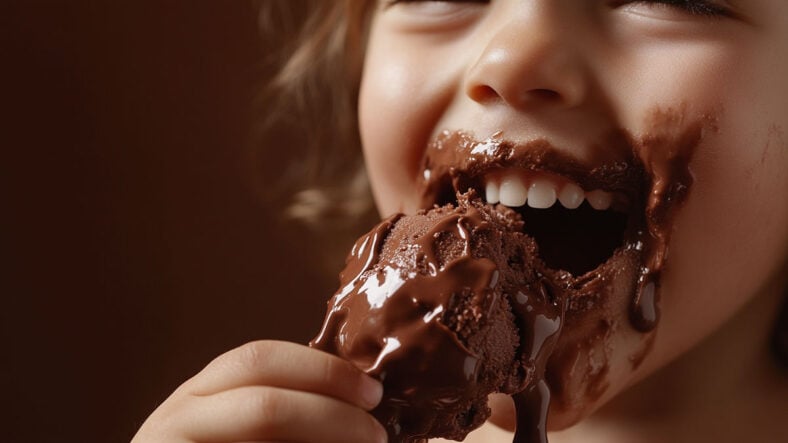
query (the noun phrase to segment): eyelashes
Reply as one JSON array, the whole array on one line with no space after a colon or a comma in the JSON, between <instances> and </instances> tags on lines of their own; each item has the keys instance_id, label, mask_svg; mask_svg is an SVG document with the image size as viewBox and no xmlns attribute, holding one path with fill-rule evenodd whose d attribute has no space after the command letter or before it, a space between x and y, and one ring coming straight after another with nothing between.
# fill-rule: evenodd
<instances>
[{"instance_id":1,"label":"eyelashes","mask_svg":"<svg viewBox=\"0 0 788 443\"><path fill-rule=\"evenodd\" d=\"M428 2L433 1L437 2L458 3L489 3L490 0L385 0L385 4L409 3Z\"/></svg>"},{"instance_id":2,"label":"eyelashes","mask_svg":"<svg viewBox=\"0 0 788 443\"><path fill-rule=\"evenodd\" d=\"M479 3L483 4L490 3L490 0L384 0L384 7L389 7L397 4L418 3L436 2L451 3Z\"/></svg>"},{"instance_id":3,"label":"eyelashes","mask_svg":"<svg viewBox=\"0 0 788 443\"><path fill-rule=\"evenodd\" d=\"M731 15L729 10L718 4L718 1L702 0L614 0L610 6L618 7L630 4L641 4L645 6L662 6L674 8L691 15L711 17L726 16ZM388 7L398 4L411 3L436 2L455 3L490 3L491 0L384 0L385 6Z\"/></svg>"},{"instance_id":4,"label":"eyelashes","mask_svg":"<svg viewBox=\"0 0 788 443\"><path fill-rule=\"evenodd\" d=\"M704 0L632 0L626 1L616 1L613 6L622 6L628 4L642 4L646 6L659 6L672 7L678 9L691 15L713 17L726 16L730 15L730 11L724 7L712 1Z\"/></svg>"}]
</instances>

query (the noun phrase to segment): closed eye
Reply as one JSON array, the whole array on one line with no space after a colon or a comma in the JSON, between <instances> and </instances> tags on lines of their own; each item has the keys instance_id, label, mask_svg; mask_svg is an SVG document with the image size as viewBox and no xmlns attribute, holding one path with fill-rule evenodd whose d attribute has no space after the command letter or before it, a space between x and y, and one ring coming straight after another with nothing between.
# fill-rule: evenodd
<instances>
[{"instance_id":1,"label":"closed eye","mask_svg":"<svg viewBox=\"0 0 788 443\"><path fill-rule=\"evenodd\" d=\"M690 15L708 17L722 17L733 16L732 11L723 5L721 0L618 0L613 3L613 7L628 6L632 7L639 6L650 8L670 8Z\"/></svg>"},{"instance_id":2,"label":"closed eye","mask_svg":"<svg viewBox=\"0 0 788 443\"><path fill-rule=\"evenodd\" d=\"M409 3L428 2L432 2L455 3L489 3L489 0L385 0L386 5L391 5L401 3Z\"/></svg>"},{"instance_id":3,"label":"closed eye","mask_svg":"<svg viewBox=\"0 0 788 443\"><path fill-rule=\"evenodd\" d=\"M381 0L380 6L383 11L391 11L400 23L407 23L407 28L413 31L427 31L431 33L453 31L464 28L478 18L481 11L485 10L487 5L491 3L491 0Z\"/></svg>"},{"instance_id":4,"label":"closed eye","mask_svg":"<svg viewBox=\"0 0 788 443\"><path fill-rule=\"evenodd\" d=\"M383 0L383 7L384 9L400 4L407 4L428 3L449 4L470 3L485 4L490 2L490 0Z\"/></svg>"}]
</instances>

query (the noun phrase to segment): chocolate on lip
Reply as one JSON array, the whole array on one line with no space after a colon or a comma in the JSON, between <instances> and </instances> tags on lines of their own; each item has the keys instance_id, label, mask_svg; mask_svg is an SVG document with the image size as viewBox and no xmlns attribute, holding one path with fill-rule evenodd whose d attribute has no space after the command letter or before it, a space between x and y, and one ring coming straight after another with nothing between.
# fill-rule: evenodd
<instances>
[{"instance_id":1,"label":"chocolate on lip","mask_svg":"<svg viewBox=\"0 0 788 443\"><path fill-rule=\"evenodd\" d=\"M581 188L589 190L598 189L624 195L631 201L641 198L644 181L644 169L635 157L629 137L619 130L607 137L606 144L619 153L614 160L609 158L590 162L584 162L564 152L558 150L545 140L537 140L522 144L503 139L501 131L484 140L476 140L469 131L446 131L440 133L428 146L422 162L421 207L426 208L443 203L442 199L453 198L454 194L463 192L469 188L481 189L479 181L489 172L502 169L516 168L529 171L543 171L566 178L578 184Z\"/></svg>"}]
</instances>

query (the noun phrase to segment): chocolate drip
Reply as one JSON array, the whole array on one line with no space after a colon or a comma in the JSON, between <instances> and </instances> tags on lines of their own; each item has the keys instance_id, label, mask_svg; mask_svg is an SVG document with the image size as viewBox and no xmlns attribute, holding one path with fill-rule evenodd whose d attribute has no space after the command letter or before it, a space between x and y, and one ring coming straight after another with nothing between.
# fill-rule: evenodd
<instances>
[{"instance_id":1,"label":"chocolate drip","mask_svg":"<svg viewBox=\"0 0 788 443\"><path fill-rule=\"evenodd\" d=\"M548 443L547 436L547 419L551 394L547 383L542 379L528 388L527 390L513 396L517 417L517 427L513 443Z\"/></svg>"},{"instance_id":2,"label":"chocolate drip","mask_svg":"<svg viewBox=\"0 0 788 443\"><path fill-rule=\"evenodd\" d=\"M659 285L658 272L647 271L642 274L639 279L637 291L630 307L630 322L635 329L642 332L648 332L654 329L658 322L660 313L658 303Z\"/></svg>"},{"instance_id":3,"label":"chocolate drip","mask_svg":"<svg viewBox=\"0 0 788 443\"><path fill-rule=\"evenodd\" d=\"M639 232L638 239L643 245L644 255L638 289L631 302L630 319L633 327L642 332L649 332L655 328L659 319L659 277L664 267L668 252L668 246L676 214L687 198L694 179L689 167L696 146L700 143L705 128L714 126L714 122L708 118L684 128L681 132L676 132L681 116L672 113L658 112L652 116L655 130L641 139L635 149L638 159L643 165L649 185L645 201L645 221L646 232Z\"/></svg>"}]
</instances>

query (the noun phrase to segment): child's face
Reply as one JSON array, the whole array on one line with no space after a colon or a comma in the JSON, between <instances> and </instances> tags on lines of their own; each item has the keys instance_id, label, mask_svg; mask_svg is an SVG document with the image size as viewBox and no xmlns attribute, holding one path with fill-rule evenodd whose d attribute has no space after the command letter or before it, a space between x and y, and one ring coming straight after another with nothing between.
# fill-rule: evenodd
<instances>
[{"instance_id":1,"label":"child's face","mask_svg":"<svg viewBox=\"0 0 788 443\"><path fill-rule=\"evenodd\" d=\"M781 0L735 0L687 1L685 9L658 1L563 0L411 1L392 4L381 0L371 29L360 98L361 135L374 194L381 214L416 211L421 205L421 161L428 145L442 130L467 131L482 141L494 134L528 148L526 142L541 139L560 152L589 163L606 155L596 152L609 134L624 131L636 140L658 131L679 133L704 120L707 127L689 166L695 180L688 198L675 217L667 264L662 277L661 318L650 355L636 370L627 358L611 358L607 389L600 399L571 393L572 407L551 415L551 427L564 427L698 342L781 275L788 249L788 136L783 132L788 125L788 2ZM627 318L620 318L612 353L626 355L627 344L644 337L631 329ZM675 114L673 120L658 128L653 125L656 111Z\"/></svg>"}]
</instances>

